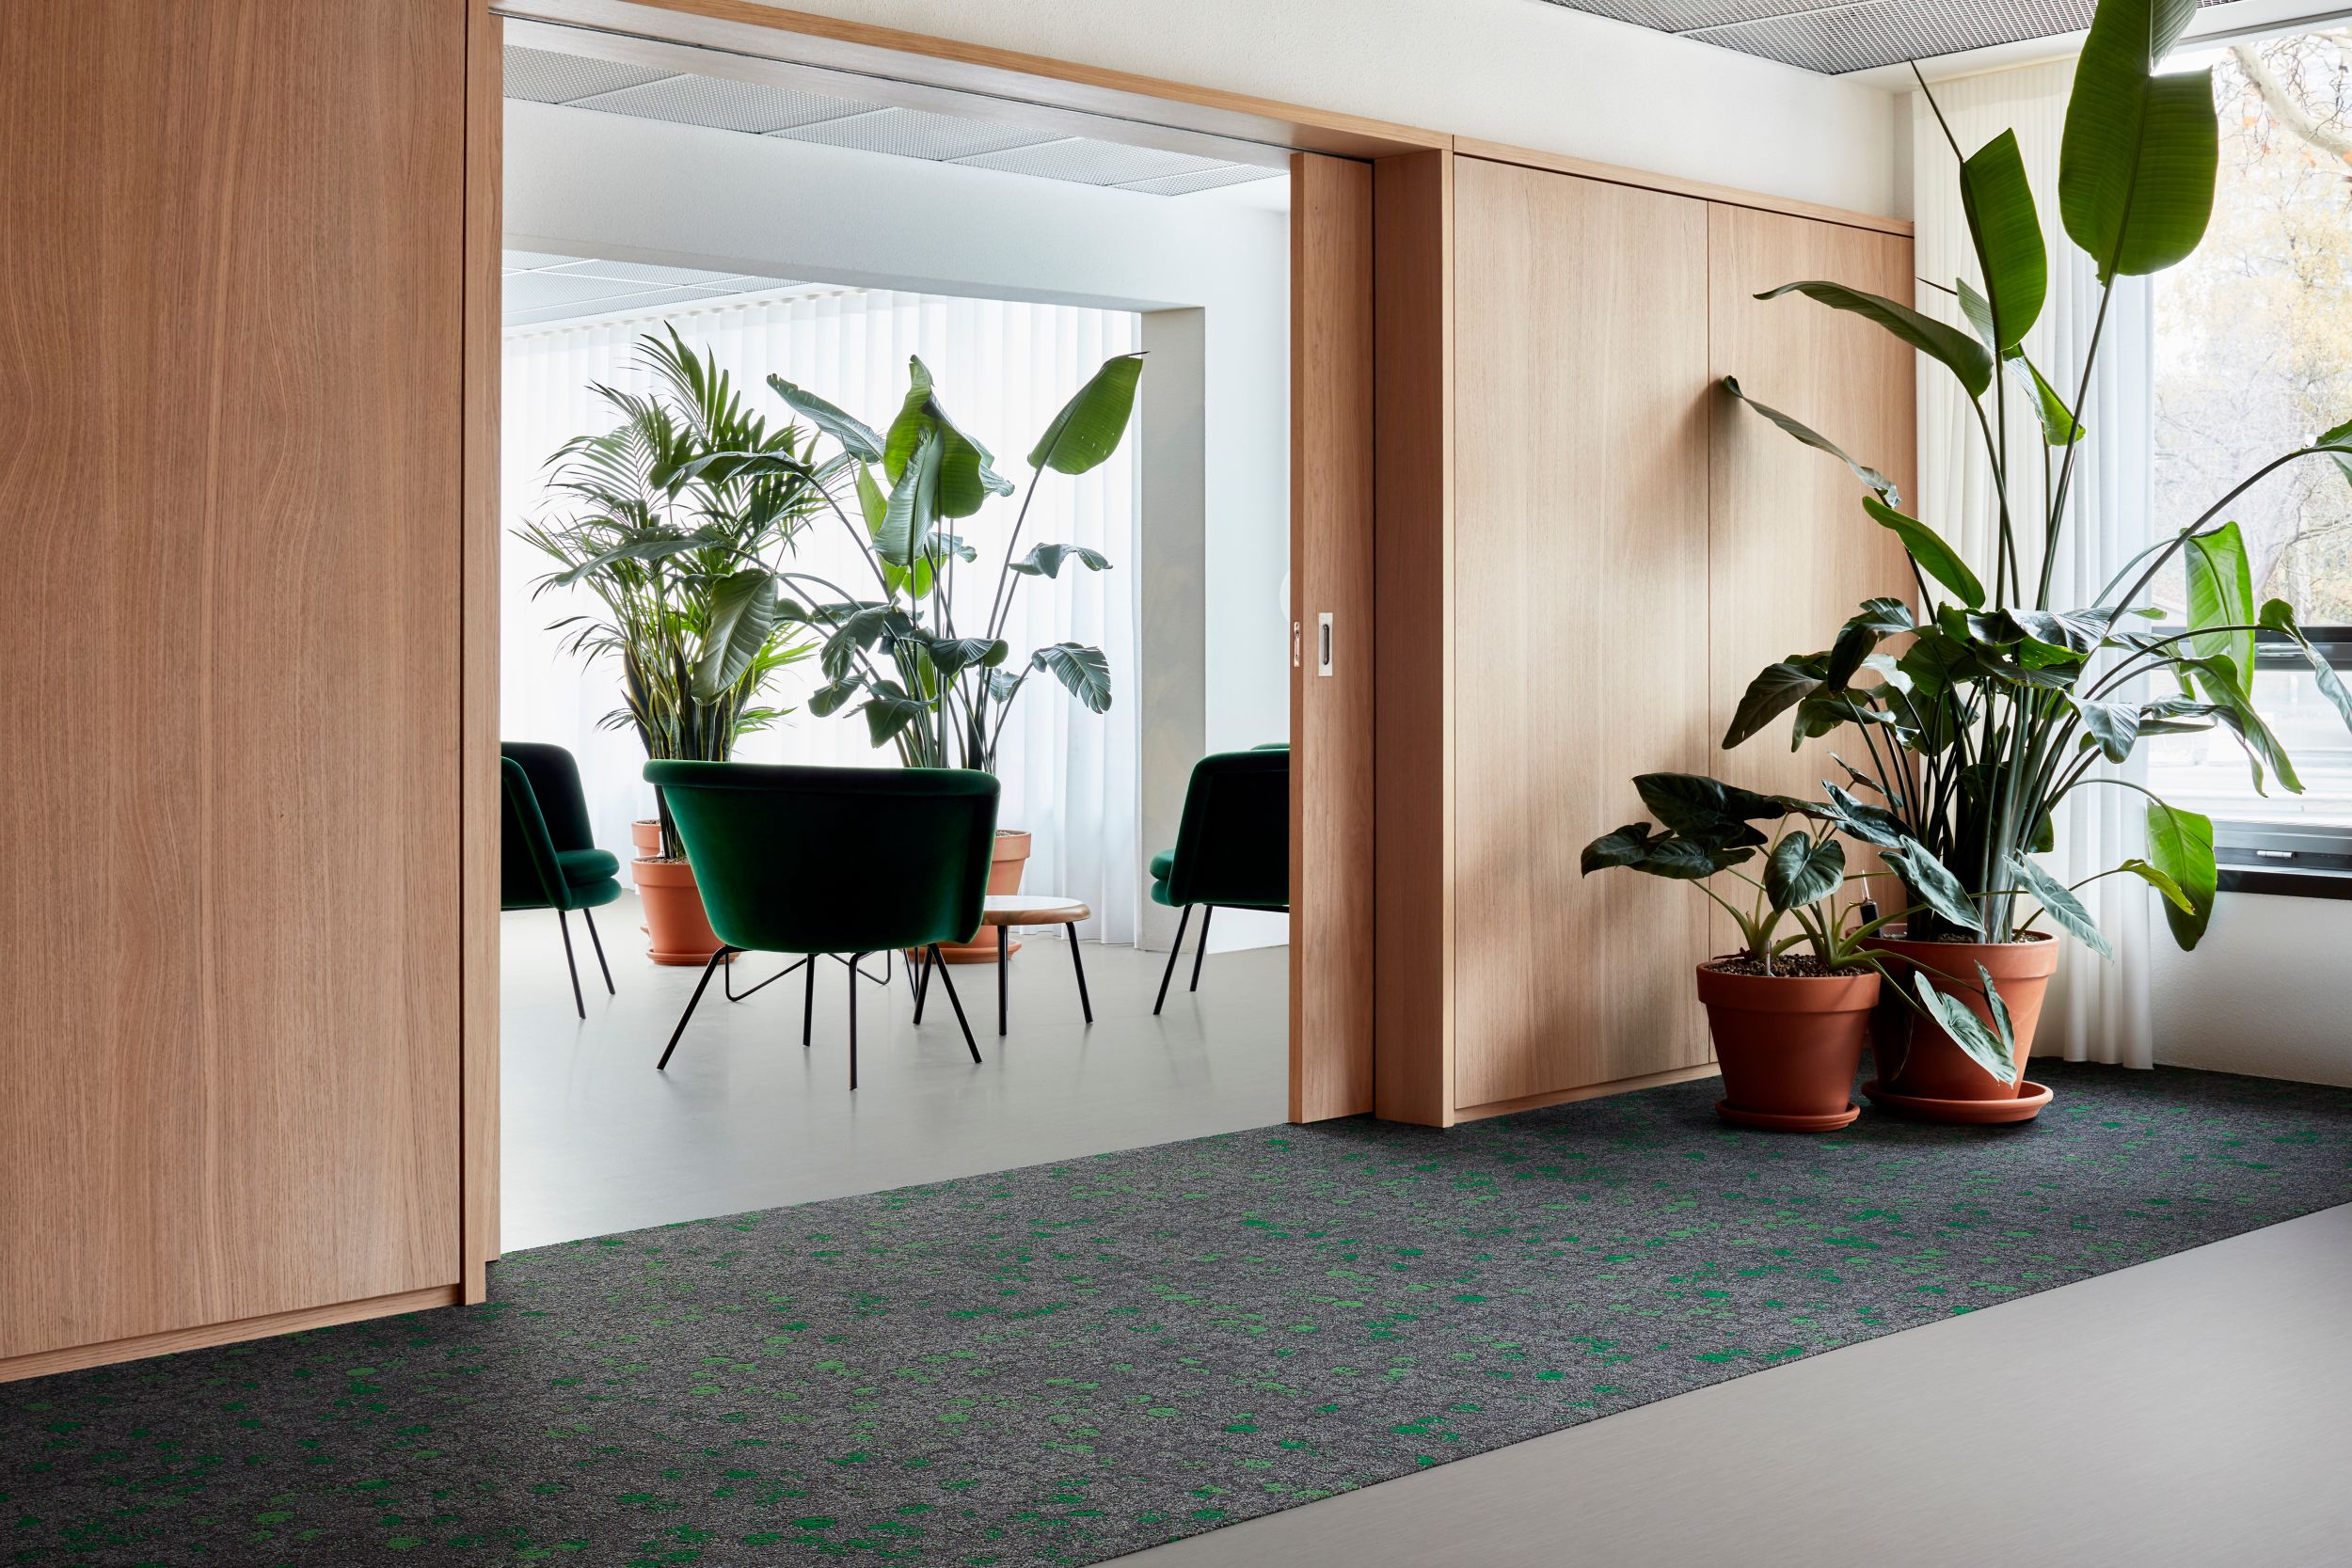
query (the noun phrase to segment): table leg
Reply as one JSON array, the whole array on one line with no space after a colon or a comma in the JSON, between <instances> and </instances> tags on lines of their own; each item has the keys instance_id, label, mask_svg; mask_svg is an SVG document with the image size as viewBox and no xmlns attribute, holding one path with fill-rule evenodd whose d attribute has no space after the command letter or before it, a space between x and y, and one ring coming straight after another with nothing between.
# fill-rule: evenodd
<instances>
[{"instance_id":1,"label":"table leg","mask_svg":"<svg viewBox=\"0 0 2352 1568\"><path fill-rule=\"evenodd\" d=\"M1065 923L1065 935L1072 956L1085 1020L1089 1026L1093 1021L1088 990L1078 945L1078 937L1075 923Z\"/></svg>"},{"instance_id":2,"label":"table leg","mask_svg":"<svg viewBox=\"0 0 2352 1568\"><path fill-rule=\"evenodd\" d=\"M1007 1035L1009 953L1010 942L1010 927L1002 925L995 927L999 1011L999 1037Z\"/></svg>"}]
</instances>

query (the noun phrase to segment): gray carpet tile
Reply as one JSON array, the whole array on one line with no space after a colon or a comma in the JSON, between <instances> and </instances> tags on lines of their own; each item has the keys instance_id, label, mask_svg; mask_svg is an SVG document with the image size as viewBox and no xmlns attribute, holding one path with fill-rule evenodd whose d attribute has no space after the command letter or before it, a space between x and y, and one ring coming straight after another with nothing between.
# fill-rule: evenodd
<instances>
[{"instance_id":1,"label":"gray carpet tile","mask_svg":"<svg viewBox=\"0 0 2352 1568\"><path fill-rule=\"evenodd\" d=\"M2058 1098L2036 1124L1982 1130L1921 1127L1869 1114L1846 1132L1809 1139L1732 1130L1711 1117L1712 1081L1521 1114L1441 1132L1356 1121L1247 1132L538 1249L493 1267L493 1302L0 1386L0 1561L15 1564L697 1564L873 1560L966 1565L1087 1562L1398 1475L1848 1343L1987 1307L2352 1199L2352 1091L2174 1070L2146 1072L2036 1063Z\"/></svg>"}]
</instances>

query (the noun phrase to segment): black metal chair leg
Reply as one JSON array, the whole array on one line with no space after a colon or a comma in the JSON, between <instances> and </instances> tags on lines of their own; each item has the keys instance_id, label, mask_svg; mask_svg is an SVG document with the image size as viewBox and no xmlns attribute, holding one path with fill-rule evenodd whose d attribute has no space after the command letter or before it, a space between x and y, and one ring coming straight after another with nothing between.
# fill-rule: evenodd
<instances>
[{"instance_id":1,"label":"black metal chair leg","mask_svg":"<svg viewBox=\"0 0 2352 1568\"><path fill-rule=\"evenodd\" d=\"M616 994L606 959L601 948L600 937L594 923L591 910L583 909L582 912L609 994Z\"/></svg>"},{"instance_id":2,"label":"black metal chair leg","mask_svg":"<svg viewBox=\"0 0 2352 1568\"><path fill-rule=\"evenodd\" d=\"M813 1012L818 965L818 955L809 955L806 958L806 978L804 991L803 1030L803 1045L806 1049L811 1043L813 1036Z\"/></svg>"},{"instance_id":3,"label":"black metal chair leg","mask_svg":"<svg viewBox=\"0 0 2352 1568\"><path fill-rule=\"evenodd\" d=\"M915 984L914 1023L919 1026L922 1022L928 997L928 990L935 948L928 947L921 951L919 965L914 966Z\"/></svg>"},{"instance_id":4,"label":"black metal chair leg","mask_svg":"<svg viewBox=\"0 0 2352 1568\"><path fill-rule=\"evenodd\" d=\"M1210 927L1216 906L1207 904L1204 908L1203 926L1199 936L1189 990L1197 991L1203 959L1206 952Z\"/></svg>"},{"instance_id":5,"label":"black metal chair leg","mask_svg":"<svg viewBox=\"0 0 2352 1568\"><path fill-rule=\"evenodd\" d=\"M580 1020L584 1022L585 1016L584 1001L579 980L573 947L568 931L568 923L565 911L559 908L557 911L573 990L575 995L576 1009Z\"/></svg>"},{"instance_id":6,"label":"black metal chair leg","mask_svg":"<svg viewBox=\"0 0 2352 1568\"><path fill-rule=\"evenodd\" d=\"M1078 936L1074 923L1065 923L1065 936L1072 955L1079 995L1086 1022L1090 1025L1093 1022L1089 993L1078 945Z\"/></svg>"},{"instance_id":7,"label":"black metal chair leg","mask_svg":"<svg viewBox=\"0 0 2352 1568\"><path fill-rule=\"evenodd\" d=\"M949 969L935 943L930 950L930 961L936 965L936 973L946 992L974 1063L978 1065L982 1060L950 976Z\"/></svg>"},{"instance_id":8,"label":"black metal chair leg","mask_svg":"<svg viewBox=\"0 0 2352 1568\"><path fill-rule=\"evenodd\" d=\"M657 1071L664 1069L714 973L733 950L723 946L712 954L681 1018L657 1065Z\"/></svg>"},{"instance_id":9,"label":"black metal chair leg","mask_svg":"<svg viewBox=\"0 0 2352 1568\"><path fill-rule=\"evenodd\" d=\"M857 998L856 988L859 978L858 964L864 954L853 954L849 962L848 977L849 998L849 1087L853 1092L857 1086Z\"/></svg>"},{"instance_id":10,"label":"black metal chair leg","mask_svg":"<svg viewBox=\"0 0 2352 1568\"><path fill-rule=\"evenodd\" d=\"M1008 992L1009 955L1010 944L1009 927L996 927L996 966L999 1010L998 1032L1000 1038L1008 1033Z\"/></svg>"},{"instance_id":11,"label":"black metal chair leg","mask_svg":"<svg viewBox=\"0 0 2352 1568\"><path fill-rule=\"evenodd\" d=\"M1168 987L1177 961L1189 919L1191 905L1185 905L1181 912L1179 930L1173 942L1152 1010L1154 1017L1160 1014Z\"/></svg>"}]
</instances>

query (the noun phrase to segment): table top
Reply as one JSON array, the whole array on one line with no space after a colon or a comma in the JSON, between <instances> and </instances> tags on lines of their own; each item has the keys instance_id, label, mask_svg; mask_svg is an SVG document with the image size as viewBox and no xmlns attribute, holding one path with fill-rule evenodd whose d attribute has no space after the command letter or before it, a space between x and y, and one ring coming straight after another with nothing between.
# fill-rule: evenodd
<instances>
[{"instance_id":1,"label":"table top","mask_svg":"<svg viewBox=\"0 0 2352 1568\"><path fill-rule=\"evenodd\" d=\"M1020 924L1066 924L1090 918L1090 909L1083 902L1055 894L989 895L984 901L983 925L1003 926Z\"/></svg>"}]
</instances>

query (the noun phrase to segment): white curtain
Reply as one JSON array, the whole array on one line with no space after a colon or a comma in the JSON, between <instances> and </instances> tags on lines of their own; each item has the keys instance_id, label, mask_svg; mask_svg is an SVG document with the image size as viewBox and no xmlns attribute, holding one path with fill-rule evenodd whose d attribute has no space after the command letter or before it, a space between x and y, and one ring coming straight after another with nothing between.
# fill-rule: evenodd
<instances>
[{"instance_id":1,"label":"white curtain","mask_svg":"<svg viewBox=\"0 0 2352 1568\"><path fill-rule=\"evenodd\" d=\"M2053 607L2088 607L2119 567L2153 539L2153 293L2146 279L2122 279L2109 307L2083 420L2090 436L2076 461L2069 524L2053 574ZM2028 356L2071 401L2079 383L2102 293L2090 262L2064 235L2057 197L2058 151L2074 64L2071 59L1937 84L1933 95L1963 152L1972 153L2005 129L2015 130L2053 261L2052 289L2042 315L2025 343ZM2151 890L2127 875L2091 882L2081 895L2116 955L2106 963L2069 936L2037 1040L2042 1053L2138 1067L2153 1065L2150 978L2157 930ZM1990 583L1998 514L1980 437L1964 395L1948 374L1922 360L1919 409L1919 515L1960 548ZM1913 94L1916 272L1947 289L1958 277L1981 285L1961 207L1956 159L1926 99ZM2057 852L2044 862L2069 884L2144 852L2144 799L2127 788L2078 788L2060 808ZM2015 510L2031 519L2041 495L2038 429L2011 386L2009 440L2015 474L2031 474ZM2017 534L2023 568L2030 580L2041 569L2040 531L2028 522ZM1919 308L1960 325L1950 296L1921 283ZM2139 781L2145 767L2137 756L2122 769L2101 770Z\"/></svg>"},{"instance_id":2,"label":"white curtain","mask_svg":"<svg viewBox=\"0 0 2352 1568\"><path fill-rule=\"evenodd\" d=\"M503 341L502 515L510 527L548 507L546 459L567 438L618 423L591 384L643 392L651 379L634 361L638 341L669 322L691 346L712 352L749 403L780 421L789 412L765 383L773 372L880 426L894 414L906 388L908 356L919 354L939 382L941 400L960 424L997 454L999 470L1025 486L1024 455L1057 408L1104 358L1140 348L1140 318L1130 312L882 292L848 291L511 331ZM1114 705L1098 718L1041 674L1018 702L1000 744L1001 823L1035 835L1025 887L1085 899L1097 914L1082 934L1120 944L1134 941L1137 907L1136 597L1137 478L1132 437L1110 461L1085 476L1049 475L1040 489L1019 545L1063 542L1100 549L1114 565L1104 574L1067 566L1057 580L1025 578L1007 633L1016 656L1065 639L1101 646L1113 672ZM503 549L501 684L503 736L564 744L579 758L598 844L628 858L628 823L654 811L634 733L598 727L619 702L617 669L563 652L550 622L596 608L581 591L532 592L550 561L510 533ZM896 752L871 749L862 717L816 718L803 711L739 746L740 760L855 766L893 766ZM794 567L855 590L866 571L843 525L829 518L804 533ZM957 527L980 554L965 582L994 585L1019 493ZM783 673L772 696L799 709L819 677L813 662Z\"/></svg>"}]
</instances>

